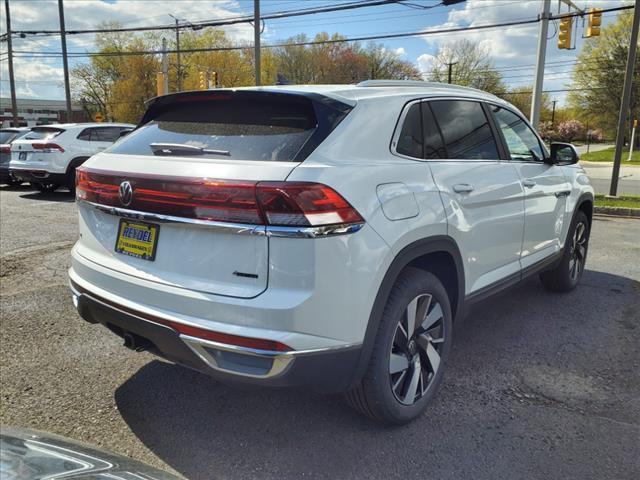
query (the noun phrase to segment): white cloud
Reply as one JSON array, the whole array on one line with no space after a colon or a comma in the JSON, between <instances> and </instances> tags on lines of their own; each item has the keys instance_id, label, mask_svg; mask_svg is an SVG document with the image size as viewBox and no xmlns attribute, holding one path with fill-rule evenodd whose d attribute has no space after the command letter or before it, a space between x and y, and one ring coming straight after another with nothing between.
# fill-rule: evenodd
<instances>
[{"instance_id":1,"label":"white cloud","mask_svg":"<svg viewBox=\"0 0 640 480\"><path fill-rule=\"evenodd\" d=\"M157 0L117 0L112 2L93 0L74 0L65 2L65 20L67 30L93 29L101 22L117 22L126 27L158 25L168 25L175 22L168 14L191 21L198 21L234 17L251 13L253 4L231 0L181 0L177 1ZM62 86L62 59L21 57L17 54L15 60L16 89L18 96L57 99L65 98ZM57 0L10 0L12 26L13 30L59 30L59 25ZM45 51L60 52L60 36L30 36L14 39L14 51ZM253 27L247 23L222 27L233 43L253 41ZM67 47L70 52L94 50L94 34L67 35ZM0 96L9 97L7 62L0 62ZM4 1L0 5L0 33L6 33ZM86 61L86 58L70 59L70 65ZM174 38L175 30L167 30L166 35L170 41Z\"/></svg>"},{"instance_id":2,"label":"white cloud","mask_svg":"<svg viewBox=\"0 0 640 480\"><path fill-rule=\"evenodd\" d=\"M430 54L426 53L419 56L416 61L418 69L424 78L426 78L430 71L434 61L435 57Z\"/></svg>"},{"instance_id":3,"label":"white cloud","mask_svg":"<svg viewBox=\"0 0 640 480\"><path fill-rule=\"evenodd\" d=\"M394 50L394 53L399 56L404 56L406 53L405 49L403 47L399 47Z\"/></svg>"},{"instance_id":4,"label":"white cloud","mask_svg":"<svg viewBox=\"0 0 640 480\"><path fill-rule=\"evenodd\" d=\"M512 86L527 86L533 83L534 66L536 59L539 23L527 25L518 25L486 30L467 31L451 34L437 34L422 37L428 45L429 51L445 46L448 42L464 39L478 42L488 50L496 66L500 69L516 66L531 65L528 68L503 70L504 80ZM537 18L541 8L541 2L537 0L510 1L506 0L467 0L464 4L450 10L447 20L441 24L428 26L425 31L500 23ZM544 90L553 90L566 88L570 80L571 63L575 58L585 40L581 38L582 21L578 22L579 29L576 41L578 47L574 50L560 50L556 48L557 34L554 22L550 22L548 37L552 37L547 44ZM590 0L588 6L606 8L630 4L631 0ZM418 68L424 72L425 57L421 55L418 59ZM557 2L552 2L551 14L558 14ZM554 97L562 101L565 97L565 93L555 93ZM614 15L603 17L603 23L613 20ZM576 0L575 3L582 8L586 5L585 1ZM566 6L561 10L566 13Z\"/></svg>"}]
</instances>

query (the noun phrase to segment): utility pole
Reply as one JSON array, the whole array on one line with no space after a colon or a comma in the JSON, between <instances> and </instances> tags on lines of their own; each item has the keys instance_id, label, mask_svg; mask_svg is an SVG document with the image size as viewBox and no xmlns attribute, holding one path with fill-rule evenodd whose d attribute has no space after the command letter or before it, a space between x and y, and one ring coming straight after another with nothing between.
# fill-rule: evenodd
<instances>
[{"instance_id":1,"label":"utility pole","mask_svg":"<svg viewBox=\"0 0 640 480\"><path fill-rule=\"evenodd\" d=\"M58 0L59 20L60 25L61 41L62 53L63 67L64 81L67 116L67 122L72 122L72 112L71 97L69 79L68 61L67 54L66 39L65 24L63 0Z\"/></svg>"},{"instance_id":2,"label":"utility pole","mask_svg":"<svg viewBox=\"0 0 640 480\"><path fill-rule=\"evenodd\" d=\"M260 49L260 32L261 28L260 11L260 7L259 0L254 0L254 43L255 55L254 53L255 61L255 82L256 86L261 86L261 72Z\"/></svg>"},{"instance_id":3,"label":"utility pole","mask_svg":"<svg viewBox=\"0 0 640 480\"><path fill-rule=\"evenodd\" d=\"M10 90L12 107L13 125L14 127L18 127L17 101L16 97L15 82L13 66L12 34L11 28L9 4L9 0L5 0L5 11L6 17L7 37L8 59Z\"/></svg>"},{"instance_id":4,"label":"utility pole","mask_svg":"<svg viewBox=\"0 0 640 480\"><path fill-rule=\"evenodd\" d=\"M180 41L180 19L171 14L168 15L173 18L174 18L175 22L176 38L176 56L177 64L176 68L177 76L177 80L176 84L178 93L182 90L182 69L181 64Z\"/></svg>"},{"instance_id":5,"label":"utility pole","mask_svg":"<svg viewBox=\"0 0 640 480\"><path fill-rule=\"evenodd\" d=\"M552 103L552 118L551 120L552 124L552 128L555 124L555 112L557 100L553 100Z\"/></svg>"},{"instance_id":6,"label":"utility pole","mask_svg":"<svg viewBox=\"0 0 640 480\"><path fill-rule=\"evenodd\" d=\"M631 90L638 40L638 33L640 21L640 0L636 0L630 41L626 69L625 79L618 122L614 158L614 162L611 183L609 192L611 196L616 196L617 192L619 173L625 133L625 123L630 107Z\"/></svg>"},{"instance_id":7,"label":"utility pole","mask_svg":"<svg viewBox=\"0 0 640 480\"><path fill-rule=\"evenodd\" d=\"M452 82L452 69L453 65L455 65L459 62L449 62L447 63L448 67L448 84L451 84Z\"/></svg>"},{"instance_id":8,"label":"utility pole","mask_svg":"<svg viewBox=\"0 0 640 480\"><path fill-rule=\"evenodd\" d=\"M169 93L169 64L167 52L167 43L166 38L162 37L162 58L161 63L163 79L163 94L165 95Z\"/></svg>"},{"instance_id":9,"label":"utility pole","mask_svg":"<svg viewBox=\"0 0 640 480\"><path fill-rule=\"evenodd\" d=\"M539 122L545 64L548 28L550 12L550 6L551 0L543 0L542 11L540 15L540 25L538 37L538 46L535 78L533 92L530 117L530 121L534 128L537 128Z\"/></svg>"}]
</instances>

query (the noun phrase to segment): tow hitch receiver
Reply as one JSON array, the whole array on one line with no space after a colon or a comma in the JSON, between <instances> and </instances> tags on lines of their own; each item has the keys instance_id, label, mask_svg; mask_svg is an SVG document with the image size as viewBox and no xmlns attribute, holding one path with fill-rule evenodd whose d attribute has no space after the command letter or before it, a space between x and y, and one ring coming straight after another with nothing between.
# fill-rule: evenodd
<instances>
[{"instance_id":1,"label":"tow hitch receiver","mask_svg":"<svg viewBox=\"0 0 640 480\"><path fill-rule=\"evenodd\" d=\"M128 348L137 352L142 352L150 349L154 345L150 341L145 338L133 333L129 332L124 332L122 336L124 341L124 346Z\"/></svg>"}]
</instances>

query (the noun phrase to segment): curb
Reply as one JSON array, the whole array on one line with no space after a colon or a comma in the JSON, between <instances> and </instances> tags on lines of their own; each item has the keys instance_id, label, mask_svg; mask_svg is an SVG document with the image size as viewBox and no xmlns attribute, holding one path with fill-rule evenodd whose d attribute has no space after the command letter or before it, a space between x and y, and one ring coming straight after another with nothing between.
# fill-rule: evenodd
<instances>
[{"instance_id":1,"label":"curb","mask_svg":"<svg viewBox=\"0 0 640 480\"><path fill-rule=\"evenodd\" d=\"M640 218L640 208L615 207L599 206L594 206L594 214L622 217L635 218Z\"/></svg>"}]
</instances>

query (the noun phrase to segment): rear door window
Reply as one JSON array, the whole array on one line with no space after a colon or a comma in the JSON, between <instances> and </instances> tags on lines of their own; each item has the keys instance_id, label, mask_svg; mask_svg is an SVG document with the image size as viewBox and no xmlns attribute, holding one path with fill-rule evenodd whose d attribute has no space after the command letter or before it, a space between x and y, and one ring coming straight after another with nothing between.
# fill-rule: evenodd
<instances>
[{"instance_id":1,"label":"rear door window","mask_svg":"<svg viewBox=\"0 0 640 480\"><path fill-rule=\"evenodd\" d=\"M227 92L223 92L197 100L197 96L184 95L165 106L161 104L148 112L145 116L149 121L113 145L108 151L113 153L155 156L195 156L222 160L229 159L264 161L301 161L311 150L307 144L316 145L327 136L349 110L336 110L324 104L314 109L315 103L305 97L294 95L277 95L249 93L232 94ZM322 114L317 116L316 110Z\"/></svg>"},{"instance_id":2,"label":"rear door window","mask_svg":"<svg viewBox=\"0 0 640 480\"><path fill-rule=\"evenodd\" d=\"M447 157L446 153L441 135L433 113L428 102L422 102L422 119L424 143L424 158L429 159L442 159Z\"/></svg>"},{"instance_id":3,"label":"rear door window","mask_svg":"<svg viewBox=\"0 0 640 480\"><path fill-rule=\"evenodd\" d=\"M85 141L90 141L93 129L91 128L86 128L78 135L77 139Z\"/></svg>"},{"instance_id":4,"label":"rear door window","mask_svg":"<svg viewBox=\"0 0 640 480\"><path fill-rule=\"evenodd\" d=\"M122 127L95 127L91 134L91 141L108 142L113 143L119 138Z\"/></svg>"},{"instance_id":5,"label":"rear door window","mask_svg":"<svg viewBox=\"0 0 640 480\"><path fill-rule=\"evenodd\" d=\"M441 130L449 159L478 160L496 160L500 158L496 141L494 137L488 120L480 103L474 101L458 100L439 100L429 102Z\"/></svg>"}]
</instances>

